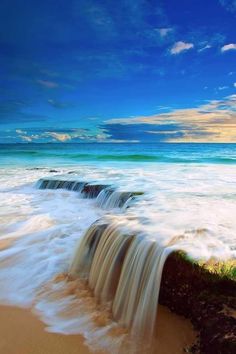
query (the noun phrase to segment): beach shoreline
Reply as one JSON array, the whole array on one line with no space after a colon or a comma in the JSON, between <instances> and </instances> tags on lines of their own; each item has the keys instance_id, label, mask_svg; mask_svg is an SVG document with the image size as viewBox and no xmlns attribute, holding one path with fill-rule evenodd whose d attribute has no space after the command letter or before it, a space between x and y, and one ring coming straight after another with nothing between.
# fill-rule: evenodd
<instances>
[{"instance_id":1,"label":"beach shoreline","mask_svg":"<svg viewBox=\"0 0 236 354\"><path fill-rule=\"evenodd\" d=\"M78 334L76 335L63 335L56 333L50 333L45 330L45 325L29 309L7 306L0 306L0 329L1 333L0 348L0 353L11 354L62 354L66 353L71 354L90 354L92 353L84 342L84 337ZM98 353L102 354L102 352Z\"/></svg>"},{"instance_id":2,"label":"beach shoreline","mask_svg":"<svg viewBox=\"0 0 236 354\"><path fill-rule=\"evenodd\" d=\"M6 354L79 354L90 354L96 352L96 354L105 354L105 351L94 351L95 348L91 349L86 345L84 337L80 334L72 335L67 335L48 332L44 323L29 309L0 305L0 329L1 333L0 348L0 352ZM156 348L153 353L163 354L172 354L170 353L180 354L184 352L184 348L190 348L196 338L196 332L194 331L190 322L184 318L171 313L167 308L161 306L158 310L158 337L156 343Z\"/></svg>"}]
</instances>

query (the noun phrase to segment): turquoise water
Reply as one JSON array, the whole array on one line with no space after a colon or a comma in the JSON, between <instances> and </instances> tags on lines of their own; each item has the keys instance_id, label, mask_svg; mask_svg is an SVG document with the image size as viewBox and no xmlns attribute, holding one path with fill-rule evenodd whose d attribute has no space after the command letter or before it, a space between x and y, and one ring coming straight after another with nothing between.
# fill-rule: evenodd
<instances>
[{"instance_id":1,"label":"turquoise water","mask_svg":"<svg viewBox=\"0 0 236 354\"><path fill-rule=\"evenodd\" d=\"M164 143L160 144L124 144L98 143L70 144L66 143L42 144L34 144L0 144L0 166L19 165L36 165L75 164L88 162L91 163L98 163L102 164L119 162L154 163L202 163L225 164L236 164L236 144L171 144Z\"/></svg>"}]
</instances>

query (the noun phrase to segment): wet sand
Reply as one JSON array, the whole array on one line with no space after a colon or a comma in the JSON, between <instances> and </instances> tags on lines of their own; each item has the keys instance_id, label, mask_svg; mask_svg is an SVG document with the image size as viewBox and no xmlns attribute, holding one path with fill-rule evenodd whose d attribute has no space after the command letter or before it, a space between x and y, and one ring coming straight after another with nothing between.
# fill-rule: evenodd
<instances>
[{"instance_id":1,"label":"wet sand","mask_svg":"<svg viewBox=\"0 0 236 354\"><path fill-rule=\"evenodd\" d=\"M65 335L50 333L45 330L45 326L30 310L13 307L4 306L0 306L0 331L1 335L0 342L0 353L7 354L90 354L93 352L85 345L83 336L79 335ZM153 353L162 354L180 354L184 352L183 349L190 346L195 340L195 334L189 321L173 314L166 308L160 305L158 316L158 335L156 347ZM99 354L105 354L100 351ZM127 354L129 353L120 353Z\"/></svg>"},{"instance_id":2,"label":"wet sand","mask_svg":"<svg viewBox=\"0 0 236 354\"><path fill-rule=\"evenodd\" d=\"M165 306L159 305L158 308L157 331L157 340L155 348L153 353L162 354L181 354L187 351L183 350L189 348L196 342L197 333L194 329L190 321L183 317L177 315L173 313Z\"/></svg>"},{"instance_id":3,"label":"wet sand","mask_svg":"<svg viewBox=\"0 0 236 354\"><path fill-rule=\"evenodd\" d=\"M50 333L45 331L45 325L33 314L28 310L14 307L0 306L0 331L1 335L0 340L0 353L5 354L90 354L91 352L84 343L84 338L79 335L65 335Z\"/></svg>"},{"instance_id":4,"label":"wet sand","mask_svg":"<svg viewBox=\"0 0 236 354\"><path fill-rule=\"evenodd\" d=\"M46 326L36 315L32 313L30 309L24 309L16 307L4 306L0 306L0 354L90 354L95 352L84 343L85 339L82 335L65 335L46 332ZM189 348L194 342L196 338L196 334L189 320L170 312L166 307L159 305L157 319L157 332L154 349L151 354L184 354L184 348ZM15 241L13 239L0 240L0 250L7 248ZM119 354L128 354L127 350L121 350ZM105 354L105 352L100 351L96 351L97 354ZM5 261L11 263L12 258Z\"/></svg>"}]
</instances>

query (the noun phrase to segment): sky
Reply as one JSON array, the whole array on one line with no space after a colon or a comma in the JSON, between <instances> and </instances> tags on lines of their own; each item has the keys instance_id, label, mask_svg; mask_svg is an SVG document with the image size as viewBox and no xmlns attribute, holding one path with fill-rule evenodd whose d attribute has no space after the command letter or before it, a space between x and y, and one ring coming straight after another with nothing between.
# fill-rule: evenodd
<instances>
[{"instance_id":1,"label":"sky","mask_svg":"<svg viewBox=\"0 0 236 354\"><path fill-rule=\"evenodd\" d=\"M93 142L236 142L236 0L134 0L72 0L68 1L62 0L0 0L0 143Z\"/></svg>"}]
</instances>

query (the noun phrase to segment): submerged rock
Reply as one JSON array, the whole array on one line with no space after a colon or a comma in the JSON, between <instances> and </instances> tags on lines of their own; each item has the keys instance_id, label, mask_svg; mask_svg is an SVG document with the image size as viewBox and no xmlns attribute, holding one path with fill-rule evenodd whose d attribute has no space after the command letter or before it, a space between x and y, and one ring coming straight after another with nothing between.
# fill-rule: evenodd
<instances>
[{"instance_id":1,"label":"submerged rock","mask_svg":"<svg viewBox=\"0 0 236 354\"><path fill-rule=\"evenodd\" d=\"M56 173L60 172L60 171L52 169L48 171L51 173Z\"/></svg>"}]
</instances>

